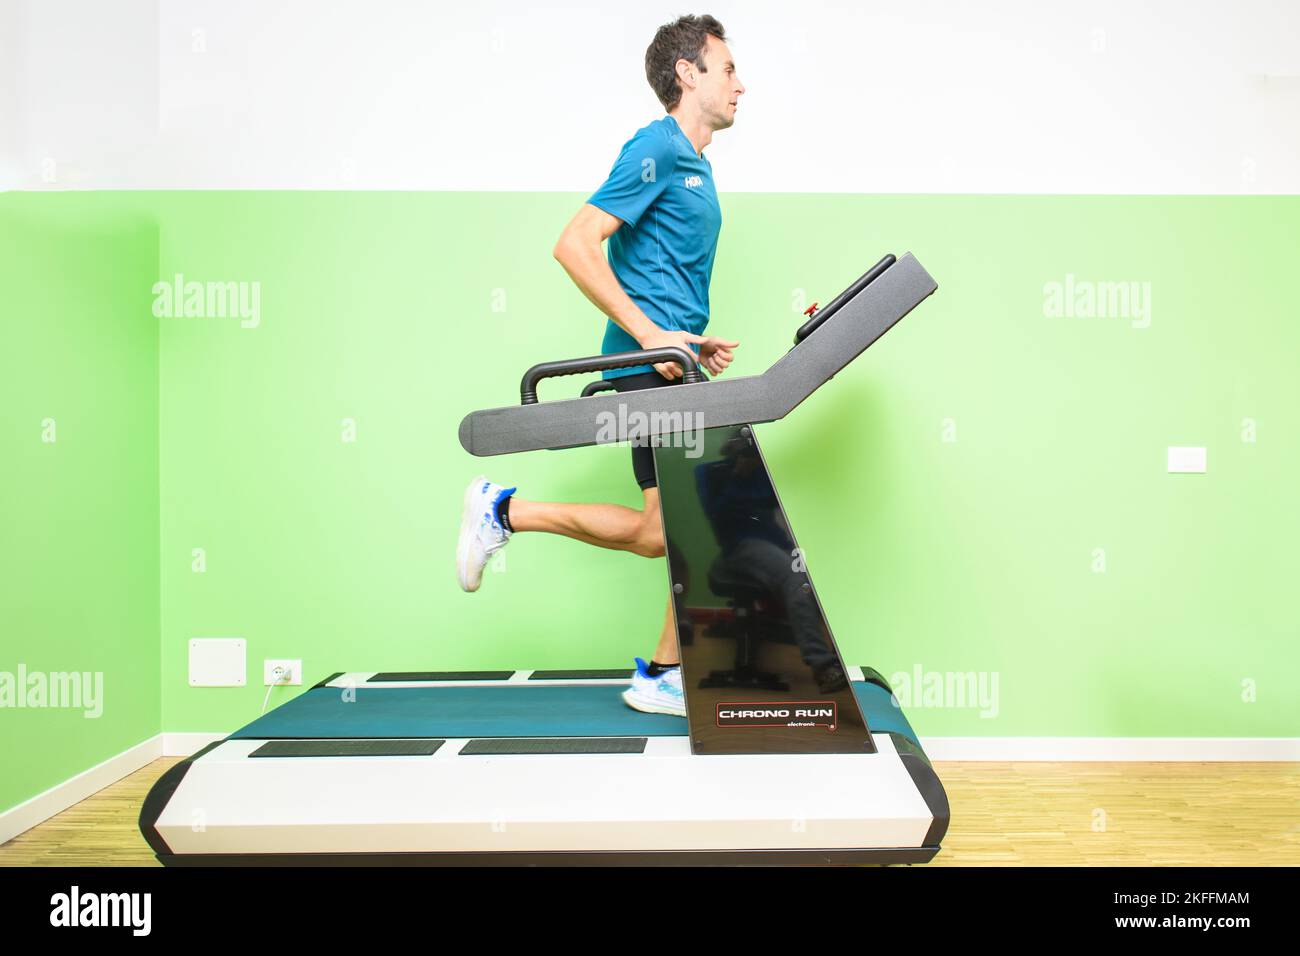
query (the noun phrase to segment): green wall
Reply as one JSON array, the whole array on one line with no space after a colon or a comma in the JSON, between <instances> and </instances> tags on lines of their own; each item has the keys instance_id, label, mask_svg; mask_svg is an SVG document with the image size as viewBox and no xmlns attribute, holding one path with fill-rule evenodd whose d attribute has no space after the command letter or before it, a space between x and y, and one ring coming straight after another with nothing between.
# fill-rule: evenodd
<instances>
[{"instance_id":1,"label":"green wall","mask_svg":"<svg viewBox=\"0 0 1300 956\"><path fill-rule=\"evenodd\" d=\"M997 717L959 706L908 708L921 733L935 735L1294 736L1300 719L1291 551L1300 534L1300 510L1284 504L1297 466L1297 326L1285 279L1300 251L1300 200L1279 198L728 195L713 288L714 328L743 340L734 374L759 373L787 349L801 306L794 289L825 302L885 251L913 250L939 281L940 292L787 420L759 431L846 659L893 672L997 673ZM229 730L255 715L263 690L188 690L184 641L195 634L246 636L251 660L301 656L311 679L337 670L625 665L654 647L666 579L661 565L551 537L517 538L477 595L459 593L452 567L462 488L480 469L531 497L637 503L625 449L599 448L475 461L458 446L455 429L468 410L515 401L519 376L533 362L596 352L601 321L548 253L582 196L553 194L166 194L162 274L262 283L260 327L213 319L165 321L162 333L162 551L164 723L169 730ZM1151 321L1045 317L1044 283L1077 279L1151 283ZM1208 475L1166 475L1166 445L1208 445ZM543 397L577 392L577 379L544 383ZM190 571L195 547L207 548L207 573ZM356 420L356 442L341 441L343 418ZM1257 441L1240 440L1244 418L1257 422ZM1094 548L1105 549L1105 573L1094 573ZM943 442L945 418L954 420L956 442Z\"/></svg>"},{"instance_id":2,"label":"green wall","mask_svg":"<svg viewBox=\"0 0 1300 956\"><path fill-rule=\"evenodd\" d=\"M148 311L158 255L158 225L151 211L126 196L26 195L0 196L0 555L0 672L10 675L90 674L86 687L103 691L54 701L48 693L41 707L0 707L0 735L6 751L0 776L0 809L11 807L155 735L160 731L158 436L158 330ZM23 688L36 695L37 683Z\"/></svg>"},{"instance_id":3,"label":"green wall","mask_svg":"<svg viewBox=\"0 0 1300 956\"><path fill-rule=\"evenodd\" d=\"M1296 736L1300 712L1291 677L1299 663L1292 583L1300 510L1286 504L1296 468L1300 388L1294 372L1300 335L1287 279L1300 252L1300 201L1293 197L724 195L725 222L713 281L713 330L743 341L731 374L758 374L785 351L806 299L825 302L886 251L913 251L939 282L939 292L787 420L758 430L845 658L886 673L976 674L997 682L996 717L952 699L907 710L921 734L947 736ZM97 326L69 325L59 333L78 348L47 360L81 368L79 393L142 447L103 446L64 495L104 540L90 569L59 554L48 559L96 583L74 591L87 605L123 599L101 577L160 565L162 726L169 731L231 731L260 710L262 658L303 658L309 683L336 670L620 666L651 651L661 617L666 576L660 564L548 537L517 537L478 595L458 591L452 564L462 488L480 470L537 498L639 503L623 447L474 460L459 447L455 429L468 410L515 401L520 373L533 362L596 352L602 321L549 256L556 235L583 197L563 194L181 193L0 197L6 212L74 208L85 221L148 206L161 227L156 274L206 282L258 283L260 324L244 329L238 316L148 319L159 329L158 395L149 379L153 346L136 311L118 317L139 334L108 342ZM1080 281L1150 283L1150 321L1047 316L1044 285ZM35 448L21 445L47 383L30 364L6 387L6 449L15 444L23 467L5 479L18 498L52 485ZM250 687L189 689L185 642L195 636L239 636L248 639ZM102 469L148 472L159 464L158 509L126 516L108 507ZM91 243L46 238L75 282L125 282ZM1166 475L1167 445L1207 445L1207 475ZM57 543L30 532L11 561L25 575ZM100 646L91 631L47 618L43 626L80 649ZM39 343L42 332L8 318L6 340ZM577 379L544 383L543 398L577 392ZM160 521L160 556L136 555ZM18 637L21 655L50 643ZM113 250L146 251L146 235ZM142 683L159 663L140 659Z\"/></svg>"}]
</instances>

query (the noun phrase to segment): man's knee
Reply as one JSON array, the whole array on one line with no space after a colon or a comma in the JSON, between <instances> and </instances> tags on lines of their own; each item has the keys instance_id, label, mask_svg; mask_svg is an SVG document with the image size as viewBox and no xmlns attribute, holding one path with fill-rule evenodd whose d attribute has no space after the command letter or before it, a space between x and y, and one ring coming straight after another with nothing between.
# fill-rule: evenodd
<instances>
[{"instance_id":1,"label":"man's knee","mask_svg":"<svg viewBox=\"0 0 1300 956\"><path fill-rule=\"evenodd\" d=\"M639 525L634 549L637 554L652 558L662 557L665 552L663 529L657 499L652 502L647 500L647 506L641 514L641 520Z\"/></svg>"}]
</instances>

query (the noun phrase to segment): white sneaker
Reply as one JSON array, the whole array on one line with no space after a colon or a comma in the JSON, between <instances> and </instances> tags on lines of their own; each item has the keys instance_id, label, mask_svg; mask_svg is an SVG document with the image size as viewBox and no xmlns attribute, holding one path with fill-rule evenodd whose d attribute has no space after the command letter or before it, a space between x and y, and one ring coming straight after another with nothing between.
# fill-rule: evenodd
<instances>
[{"instance_id":1,"label":"white sneaker","mask_svg":"<svg viewBox=\"0 0 1300 956\"><path fill-rule=\"evenodd\" d=\"M469 485L464 495L462 521L457 549L457 569L460 586L467 592L477 591L481 583L483 570L490 557L505 546L512 533L504 529L497 518L497 504L516 490L491 482L484 476L478 476Z\"/></svg>"},{"instance_id":2,"label":"white sneaker","mask_svg":"<svg viewBox=\"0 0 1300 956\"><path fill-rule=\"evenodd\" d=\"M632 686L621 695L626 704L636 710L648 713L658 713L686 717L680 665L673 667L652 678L647 672L648 666L642 659L636 658L637 670L632 679Z\"/></svg>"}]
</instances>

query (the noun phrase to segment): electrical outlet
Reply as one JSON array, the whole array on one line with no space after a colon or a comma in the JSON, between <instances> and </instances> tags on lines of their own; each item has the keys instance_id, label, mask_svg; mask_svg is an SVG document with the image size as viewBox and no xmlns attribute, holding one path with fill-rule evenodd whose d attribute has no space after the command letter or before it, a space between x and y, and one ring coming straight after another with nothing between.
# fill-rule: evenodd
<instances>
[{"instance_id":1,"label":"electrical outlet","mask_svg":"<svg viewBox=\"0 0 1300 956\"><path fill-rule=\"evenodd\" d=\"M264 660L264 686L278 685L302 685L302 660ZM276 668L283 668L284 676L278 679L276 675Z\"/></svg>"}]
</instances>

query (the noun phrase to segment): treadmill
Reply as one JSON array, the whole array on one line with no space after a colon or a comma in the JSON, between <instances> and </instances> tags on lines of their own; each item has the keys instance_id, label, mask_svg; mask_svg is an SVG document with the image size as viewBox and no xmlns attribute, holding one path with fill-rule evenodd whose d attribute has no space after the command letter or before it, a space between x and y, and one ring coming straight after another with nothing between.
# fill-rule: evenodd
<instances>
[{"instance_id":1,"label":"treadmill","mask_svg":"<svg viewBox=\"0 0 1300 956\"><path fill-rule=\"evenodd\" d=\"M886 256L825 307L811 308L792 349L762 375L709 382L689 350L664 348L539 364L523 375L520 404L472 412L460 425L460 442L476 456L616 442L645 442L653 448L665 532L668 579L680 649L687 718L633 711L620 700L632 670L339 673L167 770L147 795L140 816L141 832L164 865L605 865L915 863L933 858L949 825L949 807L942 784L885 679L872 668L843 662L758 444L753 425L780 420L938 288L912 255ZM676 386L617 394L605 380L592 381L576 398L539 402L538 387L546 378L674 360L686 373Z\"/></svg>"}]
</instances>

